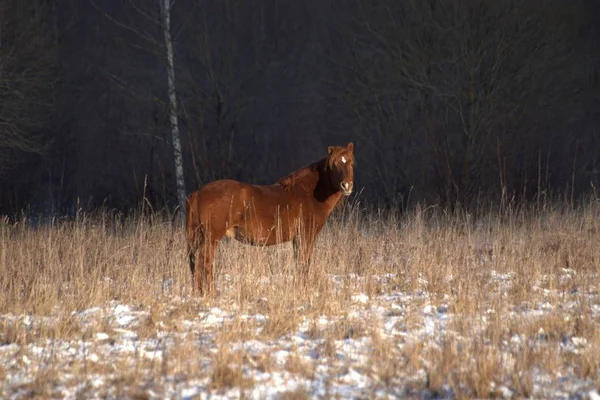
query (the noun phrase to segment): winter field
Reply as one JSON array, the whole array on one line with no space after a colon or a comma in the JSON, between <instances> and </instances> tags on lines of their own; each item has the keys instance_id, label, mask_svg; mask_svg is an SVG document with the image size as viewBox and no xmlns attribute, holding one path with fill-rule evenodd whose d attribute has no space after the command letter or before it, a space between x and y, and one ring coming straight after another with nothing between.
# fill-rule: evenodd
<instances>
[{"instance_id":1,"label":"winter field","mask_svg":"<svg viewBox=\"0 0 600 400\"><path fill-rule=\"evenodd\" d=\"M297 285L291 243L262 249L224 240L217 255L216 284L219 294L210 298L193 297L182 228L173 230L160 216L127 219L121 223L114 215L80 216L76 222L57 222L46 227L29 228L25 222L0 222L0 398L272 398L293 399L316 398L600 398L600 203L595 201L578 209L560 208L537 211L492 212L478 220L466 215L449 216L434 207L397 217L379 215L363 216L355 212L331 220L319 238L308 286Z\"/></svg>"}]
</instances>

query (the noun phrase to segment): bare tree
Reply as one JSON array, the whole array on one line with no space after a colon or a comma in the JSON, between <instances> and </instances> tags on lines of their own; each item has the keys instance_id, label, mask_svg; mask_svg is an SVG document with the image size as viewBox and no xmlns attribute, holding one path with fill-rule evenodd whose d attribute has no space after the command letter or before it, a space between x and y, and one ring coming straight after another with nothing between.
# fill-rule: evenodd
<instances>
[{"instance_id":1,"label":"bare tree","mask_svg":"<svg viewBox=\"0 0 600 400\"><path fill-rule=\"evenodd\" d=\"M299 45L310 41L303 33L304 23L293 7L277 5L276 1L210 0L179 0L176 7L171 6L170 29L173 54L173 73L177 76L175 101L177 110L160 93L168 82L168 62L162 64L165 52L164 17L153 4L138 0L126 0L118 13L113 10L104 13L120 28L118 40L121 50L110 55L110 66L104 72L126 99L131 115L119 128L131 132L126 135L144 136L143 143L158 151L163 139L160 132L168 124L168 131L172 131L174 116L178 115L178 128L180 135L184 168L188 184L199 186L211 180L224 177L268 181L287 171L290 165L298 166L299 161L291 162L300 152L290 144L295 140L306 144L306 134L316 135L306 127L311 119L302 116L301 104L312 90L301 81L305 76L301 63L309 63L304 57L309 52ZM305 135L293 138L291 128ZM156 121L152 110L162 111ZM282 156L284 149L292 153L290 157ZM308 13L309 6L302 6L300 11ZM164 70L156 65L167 65Z\"/></svg>"},{"instance_id":2,"label":"bare tree","mask_svg":"<svg viewBox=\"0 0 600 400\"><path fill-rule=\"evenodd\" d=\"M180 31L181 37L182 61L180 65L182 88L181 95L183 112L189 139L189 147L196 185L201 185L211 180L238 175L243 169L244 162L251 153L248 148L237 144L248 138L242 136L249 133L249 129L240 129L241 121L252 100L250 93L261 69L258 53L254 45L259 41L256 35L259 27L254 28L252 16L257 6L253 3L237 0L212 1L208 0L194 0L187 14L192 21Z\"/></svg>"},{"instance_id":3,"label":"bare tree","mask_svg":"<svg viewBox=\"0 0 600 400\"><path fill-rule=\"evenodd\" d=\"M129 0L122 5L127 11L121 17L102 11L101 6L95 6L107 18L121 29L123 38L119 41L125 44L124 54L135 52L135 56L126 58L125 62L116 60L112 62L113 69L104 71L110 82L119 88L123 96L129 101L137 104L136 112L144 116L134 121L130 121L128 129L138 131L126 135L142 137L149 141L152 156L157 143L163 142L162 132L157 127L158 118L155 112L165 112L168 116L168 126L172 148L173 171L178 209L178 219L184 216L186 194L182 148L180 135L177 91L175 77L175 61L174 42L171 32L171 19L174 4L169 0L158 0L153 4L142 1ZM157 89L167 87L167 100L163 98ZM166 81L161 83L162 71L166 71Z\"/></svg>"},{"instance_id":4,"label":"bare tree","mask_svg":"<svg viewBox=\"0 0 600 400\"><path fill-rule=\"evenodd\" d=\"M41 2L26 3L16 0L9 0L0 2L0 173L5 172L18 164L22 155L29 153L42 154L48 149L48 145L42 134L45 124L49 121L54 106L53 87L56 75L56 48L53 35L45 24L46 9Z\"/></svg>"},{"instance_id":5,"label":"bare tree","mask_svg":"<svg viewBox=\"0 0 600 400\"><path fill-rule=\"evenodd\" d=\"M547 112L567 114L564 101L570 101L569 112L576 112L578 91L582 84L582 75L573 59L578 38L569 24L578 18L581 9L576 3L566 8L561 2L540 3L517 0L508 0L490 3L471 0L452 2L418 1L385 1L376 6L366 2L355 2L355 17L345 23L342 38L345 45L331 56L339 71L333 83L342 91L356 122L357 131L369 146L378 181L383 180L395 191L414 182L423 187L429 187L428 180L432 180L442 204L462 204L476 197L480 190L491 191L500 181L507 183L506 175L500 180L502 160L512 158L511 166L540 142L536 134L547 121L556 117ZM395 181L399 171L405 171L404 186ZM556 149L540 148L545 156ZM403 160L399 165L388 160Z\"/></svg>"}]
</instances>

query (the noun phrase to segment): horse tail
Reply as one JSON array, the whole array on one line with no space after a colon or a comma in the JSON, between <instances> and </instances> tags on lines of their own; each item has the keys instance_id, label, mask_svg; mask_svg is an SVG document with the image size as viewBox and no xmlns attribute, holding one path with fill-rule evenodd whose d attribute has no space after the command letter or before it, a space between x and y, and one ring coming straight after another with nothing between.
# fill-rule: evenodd
<instances>
[{"instance_id":1,"label":"horse tail","mask_svg":"<svg viewBox=\"0 0 600 400\"><path fill-rule=\"evenodd\" d=\"M192 193L188 198L186 202L186 232L188 247L188 251L193 251L199 247L199 245L203 243L204 239L204 232L200 218L198 207L198 201L196 195Z\"/></svg>"}]
</instances>

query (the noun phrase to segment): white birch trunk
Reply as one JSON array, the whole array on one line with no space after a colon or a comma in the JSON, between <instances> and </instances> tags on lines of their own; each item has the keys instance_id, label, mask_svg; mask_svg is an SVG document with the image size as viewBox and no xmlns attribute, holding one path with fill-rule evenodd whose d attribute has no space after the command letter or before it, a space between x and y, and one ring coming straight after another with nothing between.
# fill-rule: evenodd
<instances>
[{"instance_id":1,"label":"white birch trunk","mask_svg":"<svg viewBox=\"0 0 600 400\"><path fill-rule=\"evenodd\" d=\"M179 208L178 215L181 221L184 215L186 203L186 195L183 168L182 154L180 136L178 127L177 106L174 69L173 50L172 41L170 31L170 11L171 7L170 0L158 0L162 1L161 8L165 44L167 55L168 87L170 116L170 120L174 158L177 195Z\"/></svg>"}]
</instances>

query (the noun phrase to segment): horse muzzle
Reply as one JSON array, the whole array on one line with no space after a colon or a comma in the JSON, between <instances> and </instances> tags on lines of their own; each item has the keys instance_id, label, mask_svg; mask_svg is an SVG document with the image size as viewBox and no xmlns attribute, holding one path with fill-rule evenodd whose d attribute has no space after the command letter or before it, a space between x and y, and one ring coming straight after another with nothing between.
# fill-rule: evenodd
<instances>
[{"instance_id":1,"label":"horse muzzle","mask_svg":"<svg viewBox=\"0 0 600 400\"><path fill-rule=\"evenodd\" d=\"M352 192L353 187L353 183L351 182L342 182L340 185L342 193L346 196L349 196Z\"/></svg>"}]
</instances>

